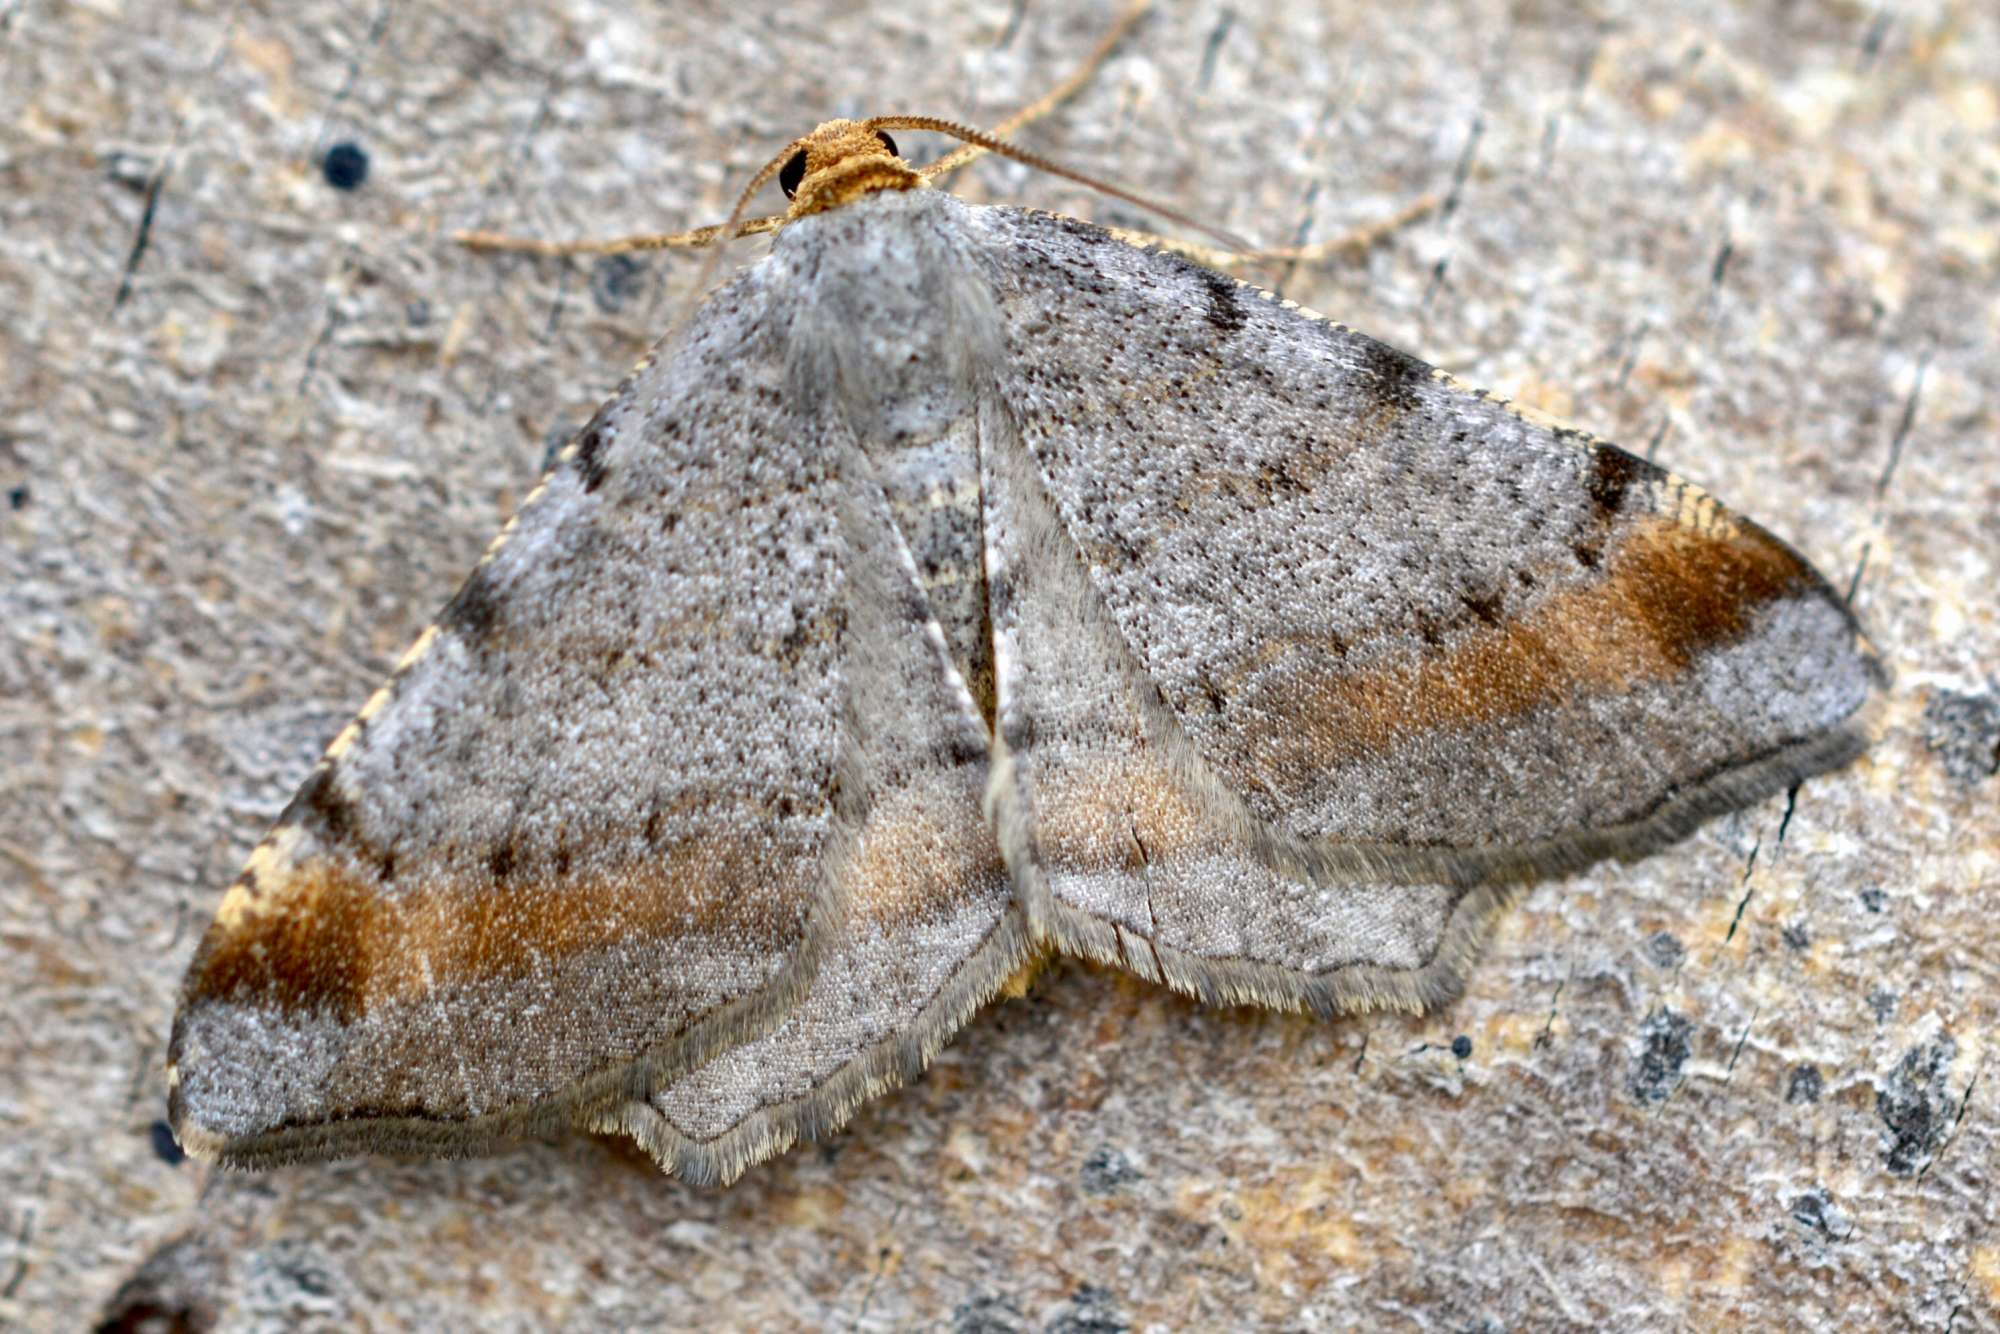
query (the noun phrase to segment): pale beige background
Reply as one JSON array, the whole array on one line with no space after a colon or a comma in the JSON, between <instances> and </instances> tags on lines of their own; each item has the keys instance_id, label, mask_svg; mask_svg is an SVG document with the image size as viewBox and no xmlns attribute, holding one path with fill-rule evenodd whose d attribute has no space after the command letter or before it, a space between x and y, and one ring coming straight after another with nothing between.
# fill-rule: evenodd
<instances>
[{"instance_id":1,"label":"pale beige background","mask_svg":"<svg viewBox=\"0 0 2000 1334\"><path fill-rule=\"evenodd\" d=\"M1060 78L1109 21L1104 5L719 3L185 4L0 0L0 1168L0 1325L180 1328L696 1325L1069 1331L1207 1326L1451 1329L1764 1325L1962 1329L2000 1325L1996 1210L2000 672L2000 15L1990 3L1163 3L1079 100L1029 137L1047 151L1268 242L1335 235L1439 190L1454 204L1351 265L1270 274L1289 294L1458 372L1657 455L1772 526L1844 583L1899 671L1883 742L1865 763L1709 829L1661 857L1538 887L1503 927L1464 1001L1436 1017L1322 1021L1202 1008L1108 974L1068 965L973 1022L924 1081L717 1195L666 1181L622 1144L574 1136L471 1163L364 1161L240 1178L155 1156L163 1043L181 970L224 884L323 744L450 592L541 465L681 308L696 266L680 257L629 267L478 258L442 239L455 226L603 233L710 222L772 148L826 115L909 109L989 122ZM1133 224L1143 219L1059 181L987 163L962 191ZM340 138L365 144L374 170L357 193L331 190L314 156ZM120 305L120 282L155 181L150 240Z\"/></svg>"}]
</instances>

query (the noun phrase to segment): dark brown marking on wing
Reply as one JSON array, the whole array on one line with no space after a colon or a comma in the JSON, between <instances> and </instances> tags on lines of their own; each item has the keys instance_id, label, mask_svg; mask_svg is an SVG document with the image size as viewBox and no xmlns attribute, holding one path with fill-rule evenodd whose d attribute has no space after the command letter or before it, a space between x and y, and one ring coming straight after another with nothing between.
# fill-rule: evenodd
<instances>
[{"instance_id":1,"label":"dark brown marking on wing","mask_svg":"<svg viewBox=\"0 0 2000 1334\"><path fill-rule=\"evenodd\" d=\"M1206 268L1193 266L1196 274L1206 289L1207 301L1205 313L1207 321L1224 338L1233 335L1243 327L1247 318L1242 305L1236 281Z\"/></svg>"},{"instance_id":2,"label":"dark brown marking on wing","mask_svg":"<svg viewBox=\"0 0 2000 1334\"><path fill-rule=\"evenodd\" d=\"M585 427L578 437L575 459L579 477L585 494L594 493L601 486L609 472L601 456L607 443L603 422L596 418Z\"/></svg>"},{"instance_id":3,"label":"dark brown marking on wing","mask_svg":"<svg viewBox=\"0 0 2000 1334\"><path fill-rule=\"evenodd\" d=\"M439 617L440 626L452 632L468 645L477 648L485 646L498 636L504 623L504 599L493 585L493 580L486 566L473 572Z\"/></svg>"},{"instance_id":4,"label":"dark brown marking on wing","mask_svg":"<svg viewBox=\"0 0 2000 1334\"><path fill-rule=\"evenodd\" d=\"M1250 689L1252 707L1291 724L1273 727L1255 742L1260 764L1297 782L1308 781L1332 764L1375 758L1444 730L1515 716L1575 695L1618 695L1646 681L1679 677L1704 653L1748 634L1758 609L1777 601L1822 590L1816 576L1796 554L1752 524L1704 534L1662 517L1635 522L1608 555L1599 580L1551 598L1526 617L1477 628L1448 649L1425 647L1390 665L1346 674L1326 657Z\"/></svg>"},{"instance_id":5,"label":"dark brown marking on wing","mask_svg":"<svg viewBox=\"0 0 2000 1334\"><path fill-rule=\"evenodd\" d=\"M816 857L760 832L685 838L664 849L659 861L568 876L568 851L531 859L510 846L485 868L496 877L413 873L392 897L370 873L341 860L311 856L288 868L266 897L230 921L218 920L203 940L190 973L188 1000L260 1005L294 1013L328 1013L351 1023L378 1005L417 1000L432 992L515 978L590 952L644 941L713 935L736 943L762 938L779 954L796 945L800 923L782 918L788 907L810 902Z\"/></svg>"},{"instance_id":6,"label":"dark brown marking on wing","mask_svg":"<svg viewBox=\"0 0 2000 1334\"><path fill-rule=\"evenodd\" d=\"M1365 335L1342 330L1340 337L1354 350L1353 372L1356 388L1369 402L1373 410L1369 416L1398 415L1414 410L1421 402L1421 390L1432 378L1432 367L1417 358Z\"/></svg>"},{"instance_id":7,"label":"dark brown marking on wing","mask_svg":"<svg viewBox=\"0 0 2000 1334\"><path fill-rule=\"evenodd\" d=\"M1636 484L1650 484L1665 476L1664 470L1613 445L1600 442L1590 446L1584 485L1592 506L1581 522L1581 528L1571 542L1571 550L1580 565L1587 569L1597 569L1628 495ZM1574 432L1557 432L1559 436L1581 434Z\"/></svg>"},{"instance_id":8,"label":"dark brown marking on wing","mask_svg":"<svg viewBox=\"0 0 2000 1334\"><path fill-rule=\"evenodd\" d=\"M357 817L353 804L338 791L332 764L323 763L313 771L280 818L280 824L297 824L310 831L322 842L330 846L348 844L357 840L359 834Z\"/></svg>"}]
</instances>

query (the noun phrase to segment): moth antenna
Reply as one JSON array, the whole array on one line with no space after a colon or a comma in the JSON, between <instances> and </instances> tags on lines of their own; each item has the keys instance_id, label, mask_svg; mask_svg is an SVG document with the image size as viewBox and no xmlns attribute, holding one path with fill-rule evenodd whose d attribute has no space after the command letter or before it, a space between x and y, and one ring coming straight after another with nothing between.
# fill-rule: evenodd
<instances>
[{"instance_id":1,"label":"moth antenna","mask_svg":"<svg viewBox=\"0 0 2000 1334\"><path fill-rule=\"evenodd\" d=\"M1079 65L1066 79L1043 96L992 127L987 133L1003 139L1043 116L1067 100L1089 83L1112 52L1151 7L1152 0L1134 0ZM989 150L968 142L921 170L925 180L934 180L972 162Z\"/></svg>"},{"instance_id":2,"label":"moth antenna","mask_svg":"<svg viewBox=\"0 0 2000 1334\"><path fill-rule=\"evenodd\" d=\"M1259 247L1235 234L1113 184L1066 167L1046 157L1010 143L994 135L954 122L923 116L883 116L861 122L870 129L908 129L941 133L958 139L973 147L1003 156L1027 166L1072 181L1208 235L1236 254L1255 254ZM927 181L953 163L953 153L919 172Z\"/></svg>"},{"instance_id":3,"label":"moth antenna","mask_svg":"<svg viewBox=\"0 0 2000 1334\"><path fill-rule=\"evenodd\" d=\"M737 238L748 225L744 221L751 198L782 169L783 165L793 154L803 150L808 140L803 136L792 141L761 168L741 193L727 222L719 227L699 229L708 234L699 244L709 246L708 253L679 315L672 326L672 337L678 339L689 325L708 285L713 280L725 254L727 243ZM775 225L767 230L777 230Z\"/></svg>"}]
</instances>

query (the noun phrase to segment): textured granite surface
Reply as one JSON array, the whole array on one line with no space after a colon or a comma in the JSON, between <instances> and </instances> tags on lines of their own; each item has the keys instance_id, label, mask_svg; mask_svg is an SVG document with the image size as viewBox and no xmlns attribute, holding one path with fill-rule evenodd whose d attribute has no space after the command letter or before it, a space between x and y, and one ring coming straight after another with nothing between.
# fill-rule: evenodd
<instances>
[{"instance_id":1,"label":"textured granite surface","mask_svg":"<svg viewBox=\"0 0 2000 1334\"><path fill-rule=\"evenodd\" d=\"M651 1325L1083 1331L1208 1326L1439 1328L2000 1327L2000 1080L1993 1068L2000 959L2000 13L1990 3L1195 3L1150 16L1083 95L1026 138L1056 156L1270 243L1335 236L1440 191L1447 203L1353 263L1265 272L1290 295L1489 386L1649 452L1768 524L1843 582L1898 672L1882 741L1866 760L1643 861L1539 886L1506 921L1461 1003L1426 1019L1221 1013L1105 972L1063 964L972 1022L924 1080L717 1194L666 1181L624 1143L576 1135L461 1164L370 1160L241 1177L176 1161L158 1118L173 990L224 884L325 743L449 594L541 465L683 306L698 260L559 262L465 254L450 228L611 235L714 221L773 147L827 115L916 110L989 123L1060 79L1109 21L1106 6L520 3L225 6L0 0L0 1173L0 1324L32 1329ZM960 192L1146 227L1143 216L1058 180L986 162Z\"/></svg>"}]
</instances>

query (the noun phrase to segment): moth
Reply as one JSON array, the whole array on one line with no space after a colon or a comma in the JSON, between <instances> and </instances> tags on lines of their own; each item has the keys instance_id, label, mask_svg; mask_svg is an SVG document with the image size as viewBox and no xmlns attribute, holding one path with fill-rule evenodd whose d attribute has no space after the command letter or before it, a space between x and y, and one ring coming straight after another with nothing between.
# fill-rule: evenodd
<instances>
[{"instance_id":1,"label":"moth","mask_svg":"<svg viewBox=\"0 0 2000 1334\"><path fill-rule=\"evenodd\" d=\"M567 1125L631 1135L669 1172L710 1183L846 1120L860 1101L909 1078L1029 959L1054 950L1106 963L1210 1002L1331 1011L1432 1007L1456 995L1494 916L1523 882L1658 849L1707 820L1851 759L1865 745L1884 672L1842 597L1791 548L1681 479L1610 444L1468 389L1413 357L1200 265L1059 215L958 202L903 161L885 132L926 121L829 121L773 162L792 204L776 239L634 372L564 451L437 620L326 752L225 898L188 971L168 1055L172 1126L191 1153L245 1167L377 1150L461 1156Z\"/></svg>"}]
</instances>

